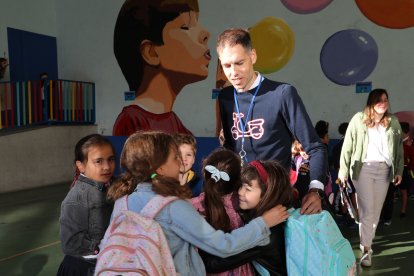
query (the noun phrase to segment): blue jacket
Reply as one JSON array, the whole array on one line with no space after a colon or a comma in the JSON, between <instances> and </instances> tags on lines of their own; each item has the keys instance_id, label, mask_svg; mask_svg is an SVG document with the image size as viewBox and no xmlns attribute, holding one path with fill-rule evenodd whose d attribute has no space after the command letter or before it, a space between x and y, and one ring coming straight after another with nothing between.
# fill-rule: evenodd
<instances>
[{"instance_id":1,"label":"blue jacket","mask_svg":"<svg viewBox=\"0 0 414 276\"><path fill-rule=\"evenodd\" d=\"M155 219L161 226L167 238L176 269L182 276L189 275L193 276L206 274L203 262L198 253L196 248L200 248L205 251L221 257L225 257L242 252L257 245L265 245L269 243L270 230L266 225L261 217L255 219L245 226L241 228L234 230L230 233L225 233L220 230L216 231L213 227L208 224L203 217L199 215L190 202L183 200L177 200L163 208ZM128 196L128 206L129 210L139 213L146 204L155 194L152 190L152 185L148 183L140 183L132 194Z\"/></svg>"},{"instance_id":2,"label":"blue jacket","mask_svg":"<svg viewBox=\"0 0 414 276\"><path fill-rule=\"evenodd\" d=\"M248 162L255 160L278 160L285 168L290 169L291 165L291 147L294 139L298 139L310 157L310 180L317 180L326 185L327 157L327 152L326 148L318 136L307 113L303 103L295 88L288 84L277 82L264 78L253 105L252 110L247 123L251 127L246 127L244 148ZM231 86L221 90L219 97L220 111L225 140L224 146L238 153L241 149L242 133L238 124L235 122L237 113L234 101L234 88ZM237 98L240 112L245 116L241 119L245 120L247 115L251 100L256 89L254 88L249 91L237 93Z\"/></svg>"}]
</instances>

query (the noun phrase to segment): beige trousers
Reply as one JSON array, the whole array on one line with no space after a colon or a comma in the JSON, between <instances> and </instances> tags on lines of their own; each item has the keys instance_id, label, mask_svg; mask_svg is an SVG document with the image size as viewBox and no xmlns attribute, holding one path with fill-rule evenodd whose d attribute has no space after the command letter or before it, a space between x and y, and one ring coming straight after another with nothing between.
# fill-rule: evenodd
<instances>
[{"instance_id":1,"label":"beige trousers","mask_svg":"<svg viewBox=\"0 0 414 276\"><path fill-rule=\"evenodd\" d=\"M375 232L377 227L383 205L387 192L390 183L389 182L390 167L384 162L367 162L363 164L358 180L352 180L357 193L357 199L360 222L359 228L360 242L362 246L371 248L372 242L375 236Z\"/></svg>"}]
</instances>

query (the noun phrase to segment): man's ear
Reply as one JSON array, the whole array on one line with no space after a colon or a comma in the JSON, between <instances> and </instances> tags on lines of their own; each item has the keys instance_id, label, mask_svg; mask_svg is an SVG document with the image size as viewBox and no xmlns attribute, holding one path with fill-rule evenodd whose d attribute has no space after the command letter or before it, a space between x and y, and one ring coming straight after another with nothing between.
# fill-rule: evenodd
<instances>
[{"instance_id":1,"label":"man's ear","mask_svg":"<svg viewBox=\"0 0 414 276\"><path fill-rule=\"evenodd\" d=\"M80 173L84 173L85 171L85 166L81 161L77 161L75 162L77 169L78 167L78 169Z\"/></svg>"},{"instance_id":2,"label":"man's ear","mask_svg":"<svg viewBox=\"0 0 414 276\"><path fill-rule=\"evenodd\" d=\"M140 49L141 55L147 64L155 66L159 65L160 61L158 54L155 47L156 47L152 41L148 40L144 40L141 42Z\"/></svg>"},{"instance_id":3,"label":"man's ear","mask_svg":"<svg viewBox=\"0 0 414 276\"><path fill-rule=\"evenodd\" d=\"M252 64L255 64L257 60L257 56L256 51L257 50L253 49L251 51L251 56Z\"/></svg>"}]
</instances>

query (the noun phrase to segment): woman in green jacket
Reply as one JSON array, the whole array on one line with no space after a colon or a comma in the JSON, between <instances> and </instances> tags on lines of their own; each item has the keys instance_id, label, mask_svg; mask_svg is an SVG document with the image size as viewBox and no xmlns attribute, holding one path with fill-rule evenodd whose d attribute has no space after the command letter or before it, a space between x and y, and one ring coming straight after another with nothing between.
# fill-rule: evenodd
<instances>
[{"instance_id":1,"label":"woman in green jacket","mask_svg":"<svg viewBox=\"0 0 414 276\"><path fill-rule=\"evenodd\" d=\"M359 232L360 236L360 248L364 252L360 260L362 266L371 266L372 260L372 251L371 247L382 208L390 181L399 186L402 178L403 166L403 149L401 135L401 128L397 118L388 112L389 104L387 91L382 89L374 89L369 95L363 112L358 112L350 121L345 137L340 159L340 168L338 176L343 184L349 175L353 181L357 194L357 199L360 222Z\"/></svg>"}]
</instances>

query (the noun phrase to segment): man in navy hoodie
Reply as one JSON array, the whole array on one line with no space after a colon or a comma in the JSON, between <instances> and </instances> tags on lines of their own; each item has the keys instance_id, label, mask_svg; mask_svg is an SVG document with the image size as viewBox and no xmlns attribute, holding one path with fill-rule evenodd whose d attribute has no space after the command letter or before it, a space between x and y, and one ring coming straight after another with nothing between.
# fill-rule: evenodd
<instances>
[{"instance_id":1,"label":"man in navy hoodie","mask_svg":"<svg viewBox=\"0 0 414 276\"><path fill-rule=\"evenodd\" d=\"M217 51L225 74L232 85L221 90L219 97L220 113L225 140L224 146L238 153L245 164L254 160L277 160L289 170L291 165L291 148L293 140L297 138L310 157L310 176L309 191L302 201L302 214L308 214L319 213L322 209L321 200L323 196L324 183L326 179L327 161L327 150L316 133L304 105L295 88L289 84L273 81L263 77L259 72L255 72L253 67L257 59L256 51L252 47L252 43L249 33L242 29L229 29L220 34L217 41Z\"/></svg>"}]
</instances>

